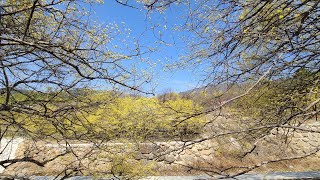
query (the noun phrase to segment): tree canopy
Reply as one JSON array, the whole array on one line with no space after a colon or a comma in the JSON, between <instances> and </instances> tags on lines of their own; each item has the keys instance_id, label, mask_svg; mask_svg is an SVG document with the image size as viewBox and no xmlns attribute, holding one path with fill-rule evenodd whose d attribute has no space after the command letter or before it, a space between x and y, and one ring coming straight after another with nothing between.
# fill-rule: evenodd
<instances>
[{"instance_id":1,"label":"tree canopy","mask_svg":"<svg viewBox=\"0 0 320 180\"><path fill-rule=\"evenodd\" d=\"M151 80L151 74L138 70L144 64L143 55L155 51L151 48L142 48L139 43L117 47L123 39L130 38L125 28L119 28L121 23L117 22L102 25L94 21L89 7L101 1L48 0L2 0L0 7L0 137L13 139L23 136L36 146L26 150L24 155L18 158L0 161L0 165L5 168L19 162L29 162L43 166L67 154L76 162L66 165L63 174L63 178L76 175L112 175L130 179L138 176L139 172L151 173L150 159L137 160L137 152L132 150L147 141L180 141L184 143L183 147L174 151L181 152L192 145L225 137L235 139L241 143L242 150L239 156L244 157L254 151L260 142L278 128L293 130L301 130L300 125L316 120L319 113L320 92L320 5L318 0L150 0L116 0L117 3L125 8L139 9L147 14L148 19L152 18L152 13L166 14L169 9L184 8L180 19L173 29L179 34L186 50L178 60L166 66L180 69L191 69L200 74L199 87L193 91L179 94L171 92L152 98L153 92L145 88ZM216 167L196 165L187 167L208 173L224 175L232 177L258 168L264 164L306 157L318 152L320 148L317 146L307 152L291 157L283 155L279 158L272 159L248 166L233 166L220 169L216 171ZM37 159L39 152L38 142L65 144L65 151L43 160ZM79 154L72 147L73 141L94 144L90 152ZM219 122L229 128L215 128L216 119L224 115L233 117L240 126L235 128L230 122ZM87 162L101 163L96 161L100 157L107 159L100 172L90 171ZM105 145L110 142L117 142L123 145L110 147ZM302 129L307 132L320 133L312 129ZM229 176L229 170L234 170Z\"/></svg>"}]
</instances>

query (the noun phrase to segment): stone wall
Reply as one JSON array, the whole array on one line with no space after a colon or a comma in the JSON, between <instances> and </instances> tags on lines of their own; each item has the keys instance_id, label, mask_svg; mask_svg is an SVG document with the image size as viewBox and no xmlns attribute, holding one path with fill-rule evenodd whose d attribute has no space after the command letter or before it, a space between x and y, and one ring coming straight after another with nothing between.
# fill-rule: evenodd
<instances>
[{"instance_id":1,"label":"stone wall","mask_svg":"<svg viewBox=\"0 0 320 180\"><path fill-rule=\"evenodd\" d=\"M92 144L83 144L75 143L70 145L50 143L40 141L35 143L27 140L19 144L19 148L15 155L16 158L21 158L26 156L33 157L37 160L42 161L49 160L59 154L66 152L68 149L73 151L70 154L56 158L48 163L43 167L30 163L17 163L8 167L4 172L6 174L23 176L28 175L52 175L61 172L65 169L80 168L81 165L84 171L90 174L90 170L107 172L107 168L111 169L113 165L113 155L123 155L129 158L125 162L132 163L131 166L146 166L153 162L155 170L168 174L175 175L183 171L185 172L189 170L189 166L196 167L203 170L216 168L217 169L235 165L243 165L252 166L252 165L281 157L303 156L311 152L320 147L320 122L316 122L303 126L295 130L287 131L281 128L275 129L269 135L262 138L254 144L257 147L249 146L233 136L229 136L214 138L205 137L201 142L183 142L179 141L173 142L165 142L143 143L136 144L130 143L126 144L122 143L105 143L103 153ZM310 162L320 162L320 155L319 152L310 157ZM320 170L320 165L314 164L312 168ZM313 132L303 131L303 129L315 130ZM223 152L228 150L228 153ZM296 171L296 169L291 170Z\"/></svg>"}]
</instances>

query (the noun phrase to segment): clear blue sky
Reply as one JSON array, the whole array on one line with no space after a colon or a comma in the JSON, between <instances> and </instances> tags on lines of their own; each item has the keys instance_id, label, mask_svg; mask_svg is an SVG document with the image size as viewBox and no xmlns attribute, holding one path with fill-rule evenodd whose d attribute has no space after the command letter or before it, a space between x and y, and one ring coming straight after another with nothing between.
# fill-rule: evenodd
<instances>
[{"instance_id":1,"label":"clear blue sky","mask_svg":"<svg viewBox=\"0 0 320 180\"><path fill-rule=\"evenodd\" d=\"M146 17L146 11L143 11L124 6L119 4L113 0L106 0L104 4L98 4L91 7L96 13L94 19L98 20L98 23L106 24L115 22L120 25L124 24L125 27L131 29L131 38L136 38L140 44L152 47L157 47L158 51L149 54L150 60L151 61L158 64L154 69L145 64L139 63L139 68L143 68L147 70L153 69L155 75L153 80L158 84L156 87L156 93L161 93L169 89L178 92L185 91L194 88L197 84L197 79L194 73L189 70L175 70L175 72L163 69L166 69L162 66L167 63L172 63L178 60L179 56L185 53L185 46L183 41L179 40L179 36L183 33L171 30L176 25L182 23L182 14L184 14L185 10L183 6L180 7L168 8L164 14L153 13L151 16L151 20ZM164 45L159 42L159 31L161 31L162 35L161 39L164 40L164 44L171 44L169 45ZM153 25L157 26L158 23L159 25L154 31L150 30ZM134 39L130 39L125 43L133 43ZM118 46L122 46L122 42L119 42Z\"/></svg>"}]
</instances>

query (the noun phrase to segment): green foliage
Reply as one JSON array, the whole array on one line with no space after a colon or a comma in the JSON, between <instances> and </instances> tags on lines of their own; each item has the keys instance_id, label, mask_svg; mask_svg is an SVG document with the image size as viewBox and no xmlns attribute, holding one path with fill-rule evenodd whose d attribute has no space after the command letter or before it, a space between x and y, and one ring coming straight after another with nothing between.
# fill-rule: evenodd
<instances>
[{"instance_id":1,"label":"green foliage","mask_svg":"<svg viewBox=\"0 0 320 180\"><path fill-rule=\"evenodd\" d=\"M89 122L95 123L105 131L109 132L108 134L114 136L111 138L118 138L122 137L138 139L142 139L154 137L155 138L174 137L184 135L186 136L192 134L199 133L201 129L201 125L203 124L203 118L201 117L191 118L177 126L174 126L185 118L202 109L201 107L196 105L190 100L182 99L178 97L174 100L169 100L163 103L159 102L157 98L135 97L125 96L127 97L116 98L114 103L105 105L98 108L94 115L90 115L88 118Z\"/></svg>"},{"instance_id":2,"label":"green foliage","mask_svg":"<svg viewBox=\"0 0 320 180\"><path fill-rule=\"evenodd\" d=\"M184 138L189 137L193 137L200 133L204 122L204 117L188 117L195 113L201 111L202 107L195 104L192 100L182 99L177 93L174 99L168 100L164 102L160 102L157 98L137 97L125 96L124 97L116 96L115 93L104 91L100 92L87 90L84 90L76 96L77 102L85 104L93 101L95 105L84 109L78 109L50 120L41 114L33 114L32 116L22 113L14 113L16 122L19 126L23 127L24 131L19 133L28 133L40 137L59 136L59 132L62 131L65 137L71 139L75 139L84 134L93 134L98 135L104 139L115 140L121 138L128 138L138 140L144 140L147 138L159 138L180 137ZM69 96L66 94L55 97L55 101L51 101L46 106L48 113L48 117L52 113L57 113L56 110L60 111L59 107L63 106L67 103L72 104L75 97ZM15 103L22 103L26 104L24 96L18 93L11 97L15 99ZM32 93L30 94L43 100L42 94ZM50 98L50 94L46 94L47 98ZM11 131L17 128L11 127ZM38 106L40 112L42 107Z\"/></svg>"},{"instance_id":3,"label":"green foliage","mask_svg":"<svg viewBox=\"0 0 320 180\"><path fill-rule=\"evenodd\" d=\"M248 117L252 117L257 119L259 123L266 124L283 124L293 122L297 119L301 121L315 117L313 116L298 116L302 114L316 110L311 108L307 109L309 105L319 98L320 76L320 72L312 72L304 68L299 68L291 77L270 81L266 81L248 95L236 101L232 106L237 109L240 109L240 113ZM313 107L316 108L316 103Z\"/></svg>"}]
</instances>

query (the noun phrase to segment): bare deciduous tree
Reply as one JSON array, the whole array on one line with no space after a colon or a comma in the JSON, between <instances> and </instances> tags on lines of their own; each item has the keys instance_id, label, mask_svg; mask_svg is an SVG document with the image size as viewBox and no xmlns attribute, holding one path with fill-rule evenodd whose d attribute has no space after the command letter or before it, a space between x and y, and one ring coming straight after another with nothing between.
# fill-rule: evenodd
<instances>
[{"instance_id":1,"label":"bare deciduous tree","mask_svg":"<svg viewBox=\"0 0 320 180\"><path fill-rule=\"evenodd\" d=\"M217 116L221 116L221 113L214 113L233 103L240 104L237 108L241 115L240 119L251 119L243 122L238 129L227 129L219 135L219 130L213 134L210 139L217 139L231 134L239 139L245 139L251 144L244 154L253 153L258 143L262 141L280 128L285 136L298 129L312 133L319 134L313 129L300 127L313 123L319 113L319 86L320 54L319 37L320 33L319 28L320 23L319 19L320 11L319 1L313 0L282 0L278 1L254 0L226 0L172 1L153 0L149 1L139 1L149 12L158 11L164 11L170 6L173 10L177 4L189 9L185 16L185 21L179 26L181 32L188 31L188 36L184 39L190 51L182 59L181 66L194 68L204 77L201 81L202 86L209 88L223 89L224 91L213 96L218 102L207 108L204 112L195 114L190 117L206 114L213 117L207 124L223 123L215 120ZM302 153L293 155L289 157L283 153L279 158L269 159L251 166L231 166L219 171L209 170L204 167L193 167L197 170L201 169L207 172L218 173L226 172L231 169L237 171L236 175L248 172L269 163L284 161L302 158L318 153L320 145L316 145ZM239 92L219 103L220 96L224 98L234 90ZM140 7L132 1L125 1L125 5ZM199 140L199 142L209 140L210 138ZM187 117L181 121L189 121Z\"/></svg>"},{"instance_id":2,"label":"bare deciduous tree","mask_svg":"<svg viewBox=\"0 0 320 180\"><path fill-rule=\"evenodd\" d=\"M64 0L43 1L39 0L5 0L0 2L1 11L0 36L0 61L0 87L1 91L0 100L0 128L1 146L7 146L11 143L5 139L14 139L22 136L30 144L26 145L25 153L13 159L1 159L0 165L5 168L11 167L20 162L30 162L39 166L44 166L62 156L71 154L77 166L66 164L61 176L71 176L77 174L83 174L83 160L94 157L93 151L78 154L69 143L73 141L91 144L96 148L110 140L110 135L102 128L94 124L87 118L95 109L104 104L110 104L120 91L124 89L146 94L150 93L142 90L141 86L151 79L145 75L139 75L138 71L131 69L129 61L140 58L144 53L137 47L123 51L120 46L119 51L115 47L118 36L124 33L117 24L100 25L93 22L90 16L90 12L86 10L94 1L85 2ZM65 151L59 153L39 148L49 147L51 143L64 144ZM109 91L111 95L104 97L94 97L89 95L97 93L100 89ZM38 146L37 141L48 142L48 146ZM40 159L35 156L44 152L46 159Z\"/></svg>"}]
</instances>

